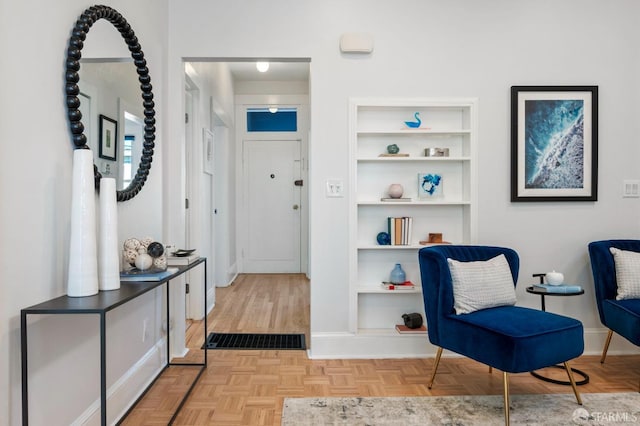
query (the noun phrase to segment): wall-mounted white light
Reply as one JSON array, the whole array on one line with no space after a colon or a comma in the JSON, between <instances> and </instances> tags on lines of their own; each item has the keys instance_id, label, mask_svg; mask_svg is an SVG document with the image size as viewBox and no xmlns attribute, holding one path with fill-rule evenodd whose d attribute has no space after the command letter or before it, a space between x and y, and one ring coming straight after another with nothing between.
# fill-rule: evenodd
<instances>
[{"instance_id":1,"label":"wall-mounted white light","mask_svg":"<svg viewBox=\"0 0 640 426\"><path fill-rule=\"evenodd\" d=\"M256 62L256 67L258 71L263 73L267 71L269 68L269 62Z\"/></svg>"},{"instance_id":2,"label":"wall-mounted white light","mask_svg":"<svg viewBox=\"0 0 640 426\"><path fill-rule=\"evenodd\" d=\"M363 33L343 33L340 39L340 48L341 52L346 53L351 53L368 54L373 51L373 37L371 34Z\"/></svg>"},{"instance_id":3,"label":"wall-mounted white light","mask_svg":"<svg viewBox=\"0 0 640 426\"><path fill-rule=\"evenodd\" d=\"M274 113L278 112L278 108L274 106L272 106L268 108L269 112L273 114L276 114Z\"/></svg>"}]
</instances>

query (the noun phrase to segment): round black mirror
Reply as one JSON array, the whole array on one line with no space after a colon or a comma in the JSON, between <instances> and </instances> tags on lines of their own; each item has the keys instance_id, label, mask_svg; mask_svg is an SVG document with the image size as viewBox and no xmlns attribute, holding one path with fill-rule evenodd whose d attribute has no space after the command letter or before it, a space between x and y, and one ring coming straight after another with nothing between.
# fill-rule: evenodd
<instances>
[{"instance_id":1,"label":"round black mirror","mask_svg":"<svg viewBox=\"0 0 640 426\"><path fill-rule=\"evenodd\" d=\"M80 110L79 87L79 75L82 50L87 34L94 23L101 19L107 20L116 28L123 38L131 54L139 79L144 113L144 140L141 158L135 175L128 187L117 191L117 201L125 201L131 199L141 190L148 176L152 161L155 143L155 112L151 80L142 49L133 30L121 14L108 6L96 5L85 10L77 20L68 44L66 63L66 99L69 124L75 149L87 149L87 139L82 121L82 114ZM94 165L95 180L96 188L99 189L101 174Z\"/></svg>"}]
</instances>

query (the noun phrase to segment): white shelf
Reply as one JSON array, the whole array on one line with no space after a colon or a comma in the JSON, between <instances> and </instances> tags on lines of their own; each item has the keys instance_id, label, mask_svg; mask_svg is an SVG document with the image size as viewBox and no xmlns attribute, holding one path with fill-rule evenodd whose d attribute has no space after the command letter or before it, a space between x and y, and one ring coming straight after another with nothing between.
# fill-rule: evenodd
<instances>
[{"instance_id":1,"label":"white shelf","mask_svg":"<svg viewBox=\"0 0 640 426\"><path fill-rule=\"evenodd\" d=\"M357 201L357 206L395 206L393 207L400 206L442 206L471 205L471 201L429 201L415 200L403 202L395 202L377 201L371 200L373 201Z\"/></svg>"},{"instance_id":2,"label":"white shelf","mask_svg":"<svg viewBox=\"0 0 640 426\"><path fill-rule=\"evenodd\" d=\"M386 294L390 295L417 294L415 293L421 294L422 292L420 286L416 286L415 290L387 290L380 287L370 286L366 286L362 285L364 286L359 286L357 290L358 294Z\"/></svg>"},{"instance_id":3,"label":"white shelf","mask_svg":"<svg viewBox=\"0 0 640 426\"><path fill-rule=\"evenodd\" d=\"M358 162L405 162L409 161L428 162L460 162L469 161L472 159L466 156L462 157L429 157L411 156L406 157L362 157L357 159Z\"/></svg>"},{"instance_id":4,"label":"white shelf","mask_svg":"<svg viewBox=\"0 0 640 426\"><path fill-rule=\"evenodd\" d=\"M421 245L418 241L427 240L429 233L442 233L443 240L460 244L476 243L477 227L477 100L472 98L431 99L427 98L360 98L350 100L349 130L350 188L349 258L350 268L349 296L350 300L350 331L357 335L375 336L383 340L388 337L407 337L394 329L404 313L419 312L425 317L417 252L422 248L433 244ZM378 233L387 229L387 217L412 217L411 245L378 245L375 240ZM419 184L418 177L422 172L442 175L443 193L436 198L427 200L419 198ZM407 274L407 279L416 284L416 290L385 290L379 284L389 279L389 274L395 263L400 263ZM388 195L388 187L394 183L403 185L404 196L412 201L380 201ZM426 157L423 152L429 148L448 149L449 157ZM404 121L412 121L416 112L420 113L423 129L404 128ZM392 144L397 145L402 156L382 156ZM408 334L422 338L425 334Z\"/></svg>"},{"instance_id":5,"label":"white shelf","mask_svg":"<svg viewBox=\"0 0 640 426\"><path fill-rule=\"evenodd\" d=\"M436 135L459 135L470 134L472 130L462 129L410 129L406 129L394 130L360 130L356 133L359 135L416 135L414 134L423 135L427 135L431 134Z\"/></svg>"}]
</instances>

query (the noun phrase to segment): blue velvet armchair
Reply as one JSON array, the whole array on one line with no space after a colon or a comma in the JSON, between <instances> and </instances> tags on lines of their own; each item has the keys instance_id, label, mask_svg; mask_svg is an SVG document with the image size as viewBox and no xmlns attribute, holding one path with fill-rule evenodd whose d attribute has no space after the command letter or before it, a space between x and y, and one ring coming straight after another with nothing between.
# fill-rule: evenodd
<instances>
[{"instance_id":1,"label":"blue velvet armchair","mask_svg":"<svg viewBox=\"0 0 640 426\"><path fill-rule=\"evenodd\" d=\"M602 352L601 363L604 363L611 339L614 331L634 344L640 346L640 299L632 299L616 300L618 288L614 258L610 251L612 247L627 251L640 252L640 240L607 240L591 242L588 247L590 257L595 289L596 301L601 323L610 329Z\"/></svg>"},{"instance_id":2,"label":"blue velvet armchair","mask_svg":"<svg viewBox=\"0 0 640 426\"><path fill-rule=\"evenodd\" d=\"M477 310L471 313L457 314L454 308L453 280L447 258L463 262L486 261L502 254L506 257L514 285L517 281L519 266L519 257L513 249L499 247L451 245L437 245L423 248L418 252L429 341L438 347L431 377L427 387L432 387L443 350L447 349L473 359L503 372L505 424L509 425L509 404L508 373L528 372L560 363L564 364L578 404L582 404L568 361L581 355L584 349L583 328L581 321L552 313L512 305L500 306Z\"/></svg>"}]
</instances>

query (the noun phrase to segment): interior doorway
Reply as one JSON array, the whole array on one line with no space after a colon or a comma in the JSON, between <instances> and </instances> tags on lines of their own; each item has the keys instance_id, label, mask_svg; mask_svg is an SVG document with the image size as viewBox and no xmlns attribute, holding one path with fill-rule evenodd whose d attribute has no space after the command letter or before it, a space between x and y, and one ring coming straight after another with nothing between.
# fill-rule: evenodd
<instances>
[{"instance_id":1,"label":"interior doorway","mask_svg":"<svg viewBox=\"0 0 640 426\"><path fill-rule=\"evenodd\" d=\"M257 235L259 230L248 232L254 219L246 215L246 200L255 196L247 188L257 172L257 167L244 168L245 141L257 142L267 140L274 143L275 152L259 152L254 150L254 165L274 164L279 169L267 175L275 174L276 178L287 174L287 182L300 194L287 201L287 213L298 212L290 219L296 222L289 230L296 229L300 237L286 238L297 241L295 245L299 254L286 271L308 274L308 187L309 102L310 60L304 58L272 61L268 73L257 74L255 59L244 58L236 60L208 58L190 58L185 64L185 74L190 76L198 84L200 100L198 104L201 109L200 117L209 119L215 142L214 155L213 189L215 193L213 200L215 260L210 257L210 263L215 265L213 273L215 287L229 287L239 275L246 272L245 255L250 252L251 234ZM248 106L266 109L271 107L284 108L297 108L299 117L297 133L284 136L277 132L246 137L246 110ZM263 198L252 210L268 216L284 216L284 211L271 211L271 196ZM280 269L268 269L264 265L250 270L254 273L266 272L274 273ZM197 226L192 221L205 221L207 217L190 214L191 227ZM288 165L279 164L280 157L287 158ZM202 121L193 132L200 131L206 122ZM272 226L262 222L257 228L263 228ZM194 208L194 200L190 200L190 209ZM242 306L245 301L239 300L237 306ZM276 252L269 247L264 252ZM199 134L194 133L193 137L197 139ZM208 294L206 300L213 300ZM190 296L193 303L193 292Z\"/></svg>"}]
</instances>

